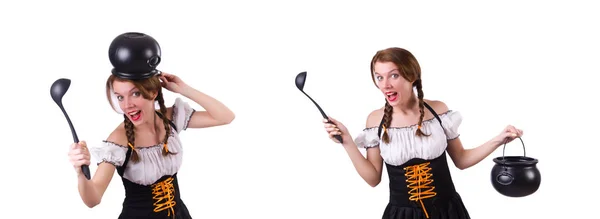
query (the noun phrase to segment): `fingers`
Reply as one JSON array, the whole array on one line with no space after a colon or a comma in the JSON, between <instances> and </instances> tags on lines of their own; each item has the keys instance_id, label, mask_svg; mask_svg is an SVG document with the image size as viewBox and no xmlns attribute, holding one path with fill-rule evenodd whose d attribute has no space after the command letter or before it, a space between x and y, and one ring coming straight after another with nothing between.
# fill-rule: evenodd
<instances>
[{"instance_id":1,"label":"fingers","mask_svg":"<svg viewBox=\"0 0 600 219\"><path fill-rule=\"evenodd\" d=\"M169 81L165 76L161 75L159 79L160 79L162 87L163 86L165 86Z\"/></svg>"},{"instance_id":2,"label":"fingers","mask_svg":"<svg viewBox=\"0 0 600 219\"><path fill-rule=\"evenodd\" d=\"M335 130L333 129L339 130L339 129L336 124L333 124L329 122L326 120L322 121L324 122L324 126L326 130Z\"/></svg>"},{"instance_id":3,"label":"fingers","mask_svg":"<svg viewBox=\"0 0 600 219\"><path fill-rule=\"evenodd\" d=\"M79 167L82 165L90 165L90 160L91 156L89 151L87 147L87 143L85 141L81 141L78 143L72 143L68 155L70 163L75 167Z\"/></svg>"},{"instance_id":4,"label":"fingers","mask_svg":"<svg viewBox=\"0 0 600 219\"><path fill-rule=\"evenodd\" d=\"M335 128L329 128L331 129L327 129L327 133L328 132L330 136L338 135L342 135L342 133L339 129Z\"/></svg>"},{"instance_id":5,"label":"fingers","mask_svg":"<svg viewBox=\"0 0 600 219\"><path fill-rule=\"evenodd\" d=\"M73 160L71 161L74 168L79 168L83 165L91 166L90 165L91 163L89 159L82 159L78 160Z\"/></svg>"},{"instance_id":6,"label":"fingers","mask_svg":"<svg viewBox=\"0 0 600 219\"><path fill-rule=\"evenodd\" d=\"M71 164L75 167L79 167L82 165L90 165L90 156L87 154L72 154L74 155L70 155L69 159L70 159Z\"/></svg>"},{"instance_id":7,"label":"fingers","mask_svg":"<svg viewBox=\"0 0 600 219\"><path fill-rule=\"evenodd\" d=\"M505 128L505 132L508 133L507 137L519 137L523 135L523 131L511 125L509 125Z\"/></svg>"},{"instance_id":8,"label":"fingers","mask_svg":"<svg viewBox=\"0 0 600 219\"><path fill-rule=\"evenodd\" d=\"M342 131L337 127L337 125L331 123L326 119L323 120L324 126L324 127L330 138L336 140L334 141L338 141L332 136L338 135L342 135Z\"/></svg>"}]
</instances>

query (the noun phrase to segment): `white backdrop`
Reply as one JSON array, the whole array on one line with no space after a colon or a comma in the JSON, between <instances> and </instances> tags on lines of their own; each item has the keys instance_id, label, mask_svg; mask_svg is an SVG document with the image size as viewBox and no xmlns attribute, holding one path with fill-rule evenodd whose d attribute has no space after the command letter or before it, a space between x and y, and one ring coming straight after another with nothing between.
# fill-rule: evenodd
<instances>
[{"instance_id":1,"label":"white backdrop","mask_svg":"<svg viewBox=\"0 0 600 219\"><path fill-rule=\"evenodd\" d=\"M502 156L499 149L476 166L463 171L451 166L454 182L473 218L576 218L593 216L596 205L582 199L600 195L594 184L598 147L596 106L598 63L600 50L597 7L576 1L562 3L513 1L494 4L473 1L426 3L410 3L399 1L354 3L307 1L220 1L216 3L200 2L196 5L153 1L100 1L93 3L57 1L1 3L2 32L0 41L3 82L3 157L0 161L3 167L0 218L118 218L124 193L120 179L116 174L100 205L90 210L82 203L77 190L75 173L66 158L72 140L67 123L48 93L53 80L63 77L72 79L72 86L64 98L64 104L81 139L93 145L106 138L122 118L111 109L104 95L104 84L111 68L107 53L108 45L116 35L129 31L144 32L156 38L162 46L163 60L159 69L179 76L189 84L225 103L236 113L236 119L229 126L187 131L182 134L186 155L179 175L182 197L195 218L380 218L387 202L387 175L378 187L372 189L357 174L343 149L328 139L316 108L293 84L294 77L301 71L309 71L305 91L319 103L329 115L343 122L355 137L364 126L368 113L384 104L382 96L372 83L369 74L369 61L377 50L395 46L411 50L420 62L423 72L423 87L426 99L443 100L451 109L461 111L464 117L460 132L465 147L472 148L493 137L509 123L523 129L527 155L538 159L543 182L537 193L525 198L507 198L494 191L489 180L494 157ZM506 154L522 154L521 144L516 141L507 146ZM169 106L177 95L167 92L166 102Z\"/></svg>"}]
</instances>

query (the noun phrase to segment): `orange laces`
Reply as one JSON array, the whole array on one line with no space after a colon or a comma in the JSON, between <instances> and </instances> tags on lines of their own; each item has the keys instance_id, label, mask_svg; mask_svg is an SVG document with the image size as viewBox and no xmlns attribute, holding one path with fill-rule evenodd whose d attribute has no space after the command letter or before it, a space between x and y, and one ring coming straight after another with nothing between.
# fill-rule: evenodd
<instances>
[{"instance_id":1,"label":"orange laces","mask_svg":"<svg viewBox=\"0 0 600 219\"><path fill-rule=\"evenodd\" d=\"M153 198L155 201L153 205L155 205L154 212L160 212L164 210L170 210L168 215L171 216L171 212L175 217L174 207L176 203L174 199L174 190L173 179L172 177L152 185L153 191Z\"/></svg>"},{"instance_id":2,"label":"orange laces","mask_svg":"<svg viewBox=\"0 0 600 219\"><path fill-rule=\"evenodd\" d=\"M128 146L131 147L132 150L136 148L130 143L128 143Z\"/></svg>"},{"instance_id":3,"label":"orange laces","mask_svg":"<svg viewBox=\"0 0 600 219\"><path fill-rule=\"evenodd\" d=\"M169 152L168 147L167 148L168 144L166 143L164 143L163 146L167 153Z\"/></svg>"},{"instance_id":4,"label":"orange laces","mask_svg":"<svg viewBox=\"0 0 600 219\"><path fill-rule=\"evenodd\" d=\"M407 192L410 195L409 200L414 201L419 201L427 218L429 218L429 216L422 201L424 199L435 197L437 193L433 191L435 187L430 185L434 180L429 178L434 174L429 173L432 169L427 165L431 164L428 162L426 163L420 164L407 167L404 168L405 171L406 181L408 183L407 187L411 189Z\"/></svg>"}]
</instances>

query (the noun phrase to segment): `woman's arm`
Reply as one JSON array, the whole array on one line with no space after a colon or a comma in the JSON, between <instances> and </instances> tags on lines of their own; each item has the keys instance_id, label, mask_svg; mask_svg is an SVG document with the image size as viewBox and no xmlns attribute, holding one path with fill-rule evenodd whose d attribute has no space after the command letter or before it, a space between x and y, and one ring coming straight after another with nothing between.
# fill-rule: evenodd
<instances>
[{"instance_id":1,"label":"woman's arm","mask_svg":"<svg viewBox=\"0 0 600 219\"><path fill-rule=\"evenodd\" d=\"M516 138L522 136L523 132L519 130L514 127L509 125L505 128L501 134L495 137L481 145L477 147L470 149L464 149L464 148L459 138L454 139L448 141L448 148L447 150L449 155L453 161L456 167L462 170L466 169L477 164L481 161L488 156L506 141L507 144Z\"/></svg>"},{"instance_id":2,"label":"woman's arm","mask_svg":"<svg viewBox=\"0 0 600 219\"><path fill-rule=\"evenodd\" d=\"M377 147L367 148L367 155L366 159L359 150L354 142L350 141L349 143L344 142L344 147L355 168L358 173L363 179L366 182L372 187L376 187L381 181L382 171L383 162L380 153L380 149Z\"/></svg>"},{"instance_id":3,"label":"woman's arm","mask_svg":"<svg viewBox=\"0 0 600 219\"><path fill-rule=\"evenodd\" d=\"M106 163L101 163L90 181L81 172L78 176L78 188L80 196L85 204L90 208L92 208L100 204L102 198L114 174L116 168L112 164Z\"/></svg>"},{"instance_id":4,"label":"woman's arm","mask_svg":"<svg viewBox=\"0 0 600 219\"><path fill-rule=\"evenodd\" d=\"M507 143L522 135L522 131L512 126L508 126L499 135L480 145L474 148L469 149L465 149L459 137L449 140L448 139L447 151L454 163L456 167L462 170L466 169L475 165L482 161L482 160L488 156L507 140ZM436 112L446 112L449 110L446 104L441 101L428 101L428 102Z\"/></svg>"},{"instance_id":5,"label":"woman's arm","mask_svg":"<svg viewBox=\"0 0 600 219\"><path fill-rule=\"evenodd\" d=\"M180 94L192 100L204 108L207 111L197 111L193 113L189 122L188 128L201 128L224 125L231 123L234 119L235 115L229 108L219 101L212 97L199 91L188 85L184 85L181 90Z\"/></svg>"},{"instance_id":6,"label":"woman's arm","mask_svg":"<svg viewBox=\"0 0 600 219\"><path fill-rule=\"evenodd\" d=\"M453 161L456 167L463 170L475 165L491 154L500 144L497 142L489 141L475 148L465 150L459 138L448 141L448 145L447 150L449 155Z\"/></svg>"},{"instance_id":7,"label":"woman's arm","mask_svg":"<svg viewBox=\"0 0 600 219\"><path fill-rule=\"evenodd\" d=\"M106 162L100 163L92 178L88 180L81 171L78 171L78 188L82 201L90 208L97 206L101 201L104 194L113 177L116 168L114 164ZM107 141L116 143L122 145L126 145L127 139L125 132L124 124L122 123L108 136ZM90 154L89 150L85 150L88 156L87 164L89 165L90 161ZM116 157L125 157L124 153ZM83 145L87 147L83 141Z\"/></svg>"},{"instance_id":8,"label":"woman's arm","mask_svg":"<svg viewBox=\"0 0 600 219\"><path fill-rule=\"evenodd\" d=\"M375 187L381 182L383 160L380 154L380 150L378 146L372 147L367 149L367 154L366 158L362 155L352 137L349 133L344 125L334 119L330 118L330 119L335 125L328 124L325 120L325 125L331 136L338 134L342 135L343 145L357 172L370 186ZM366 127L372 127L378 125L383 112L382 110L374 110L368 117ZM335 142L339 142L332 137Z\"/></svg>"}]
</instances>

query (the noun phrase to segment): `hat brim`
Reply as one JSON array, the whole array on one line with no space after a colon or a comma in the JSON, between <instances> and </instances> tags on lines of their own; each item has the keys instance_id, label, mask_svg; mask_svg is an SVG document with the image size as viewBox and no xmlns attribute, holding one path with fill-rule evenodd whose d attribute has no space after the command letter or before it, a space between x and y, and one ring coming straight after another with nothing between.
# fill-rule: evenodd
<instances>
[{"instance_id":1,"label":"hat brim","mask_svg":"<svg viewBox=\"0 0 600 219\"><path fill-rule=\"evenodd\" d=\"M158 70L153 70L149 72L145 73L130 73L120 72L115 69L111 70L112 74L118 77L123 79L134 80L140 80L147 79L153 76L160 74L160 71Z\"/></svg>"}]
</instances>

